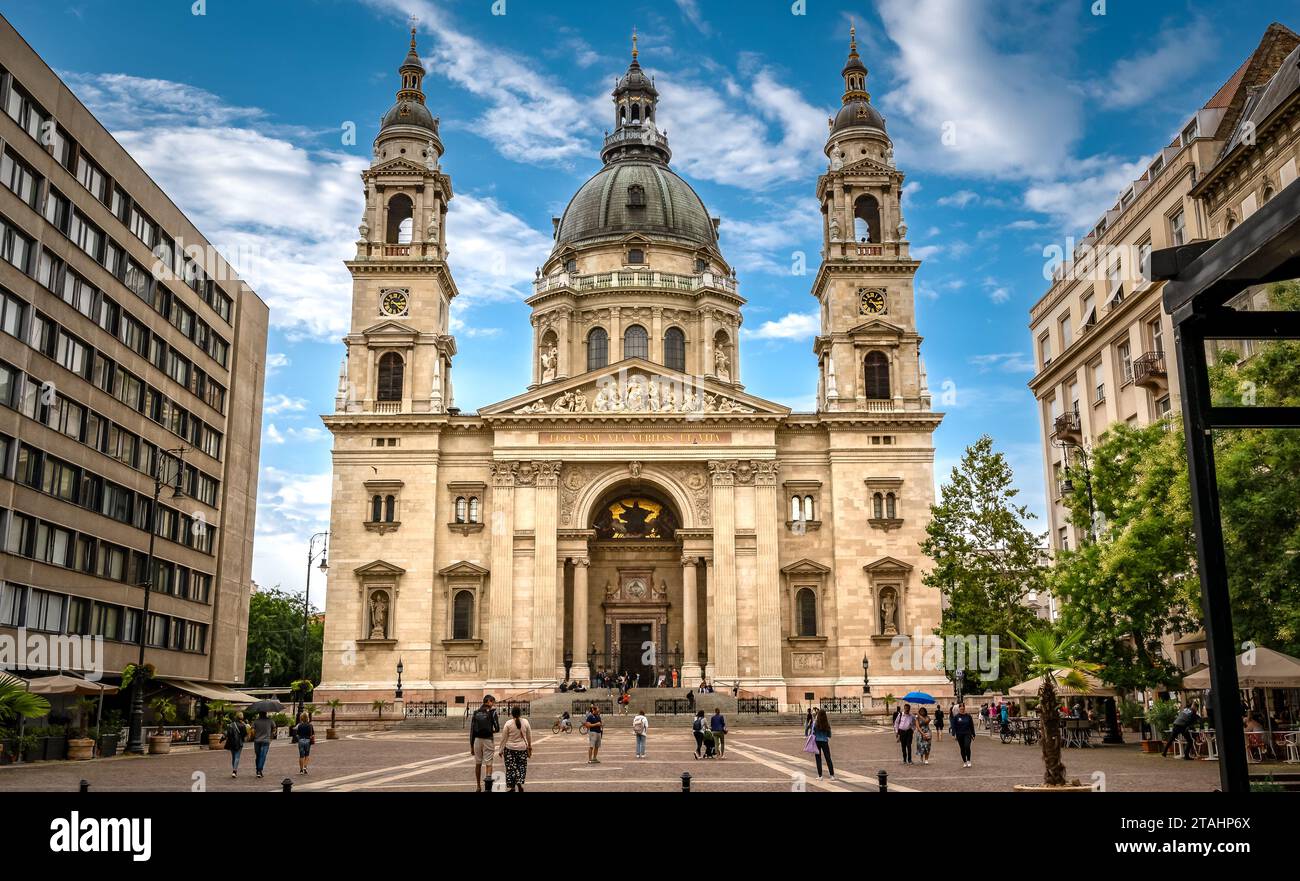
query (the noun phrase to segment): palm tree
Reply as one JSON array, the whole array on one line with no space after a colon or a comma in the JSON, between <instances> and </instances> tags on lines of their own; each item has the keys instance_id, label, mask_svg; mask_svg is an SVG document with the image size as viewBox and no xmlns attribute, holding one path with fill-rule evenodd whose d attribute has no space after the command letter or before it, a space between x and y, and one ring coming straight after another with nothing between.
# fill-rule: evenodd
<instances>
[{"instance_id":1,"label":"palm tree","mask_svg":"<svg viewBox=\"0 0 1300 881\"><path fill-rule=\"evenodd\" d=\"M22 680L0 673L0 720L9 720L17 717L38 718L47 714L51 708L47 698L29 692Z\"/></svg>"},{"instance_id":2,"label":"palm tree","mask_svg":"<svg viewBox=\"0 0 1300 881\"><path fill-rule=\"evenodd\" d=\"M382 714L387 707L391 705L391 702L381 699L377 699L372 702L371 707L377 711L380 719L382 719Z\"/></svg>"},{"instance_id":3,"label":"palm tree","mask_svg":"<svg viewBox=\"0 0 1300 881\"><path fill-rule=\"evenodd\" d=\"M330 728L332 729L336 727L336 715L337 709L343 705L342 699L334 698L326 701L326 705L330 708L331 713L330 720Z\"/></svg>"},{"instance_id":4,"label":"palm tree","mask_svg":"<svg viewBox=\"0 0 1300 881\"><path fill-rule=\"evenodd\" d=\"M1039 693L1042 728L1041 748L1045 770L1043 783L1047 786L1067 786L1066 770L1061 758L1060 722L1057 686L1062 683L1076 692L1086 692L1090 686L1085 674L1099 671L1102 666L1078 658L1078 650L1086 632L1082 628L1063 636L1051 630L1031 630L1024 639L1013 633L1009 634L1022 648L1008 650L1025 655L1024 670L1027 674L1043 678Z\"/></svg>"}]
</instances>

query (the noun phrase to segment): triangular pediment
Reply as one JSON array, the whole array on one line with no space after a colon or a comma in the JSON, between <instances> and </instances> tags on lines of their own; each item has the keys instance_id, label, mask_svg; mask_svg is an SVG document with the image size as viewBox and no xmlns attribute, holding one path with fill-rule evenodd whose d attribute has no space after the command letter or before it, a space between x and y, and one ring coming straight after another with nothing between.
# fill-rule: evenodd
<instances>
[{"instance_id":1,"label":"triangular pediment","mask_svg":"<svg viewBox=\"0 0 1300 881\"><path fill-rule=\"evenodd\" d=\"M910 572L913 568L910 564L889 556L885 556L863 567L864 571L869 573L886 574L898 574Z\"/></svg>"},{"instance_id":2,"label":"triangular pediment","mask_svg":"<svg viewBox=\"0 0 1300 881\"><path fill-rule=\"evenodd\" d=\"M812 574L826 574L830 572L830 568L813 560L805 558L781 568L782 573L799 575Z\"/></svg>"},{"instance_id":3,"label":"triangular pediment","mask_svg":"<svg viewBox=\"0 0 1300 881\"><path fill-rule=\"evenodd\" d=\"M426 174L429 170L424 165L418 164L405 157L399 156L387 160L377 165L373 166L368 170L370 175L395 174Z\"/></svg>"},{"instance_id":4,"label":"triangular pediment","mask_svg":"<svg viewBox=\"0 0 1300 881\"><path fill-rule=\"evenodd\" d=\"M739 416L787 416L790 408L748 394L715 379L678 374L642 358L631 358L566 380L557 381L479 410L481 416L611 417L666 418L687 418Z\"/></svg>"},{"instance_id":5,"label":"triangular pediment","mask_svg":"<svg viewBox=\"0 0 1300 881\"><path fill-rule=\"evenodd\" d=\"M907 332L899 326L878 318L873 318L851 329L848 333L856 335L870 335L901 336Z\"/></svg>"},{"instance_id":6,"label":"triangular pediment","mask_svg":"<svg viewBox=\"0 0 1300 881\"><path fill-rule=\"evenodd\" d=\"M412 328L399 322L390 320L384 320L363 330L363 335L373 338L378 337L399 338L413 338L418 336L418 332Z\"/></svg>"},{"instance_id":7,"label":"triangular pediment","mask_svg":"<svg viewBox=\"0 0 1300 881\"><path fill-rule=\"evenodd\" d=\"M845 174L862 173L873 173L893 176L901 174L898 170L870 157L858 159L839 168L839 173Z\"/></svg>"},{"instance_id":8,"label":"triangular pediment","mask_svg":"<svg viewBox=\"0 0 1300 881\"><path fill-rule=\"evenodd\" d=\"M362 576L374 577L389 576L399 576L405 573L405 569L382 560L376 560L358 567L353 570L355 575Z\"/></svg>"},{"instance_id":9,"label":"triangular pediment","mask_svg":"<svg viewBox=\"0 0 1300 881\"><path fill-rule=\"evenodd\" d=\"M447 577L472 577L479 578L489 575L489 570L468 561L459 561L439 570L438 574Z\"/></svg>"}]
</instances>

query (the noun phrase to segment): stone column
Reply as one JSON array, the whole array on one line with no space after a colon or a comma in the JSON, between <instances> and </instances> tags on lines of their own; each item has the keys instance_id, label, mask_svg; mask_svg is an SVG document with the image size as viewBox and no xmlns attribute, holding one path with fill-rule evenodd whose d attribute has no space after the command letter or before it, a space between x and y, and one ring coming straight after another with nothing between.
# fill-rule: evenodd
<instances>
[{"instance_id":1,"label":"stone column","mask_svg":"<svg viewBox=\"0 0 1300 881\"><path fill-rule=\"evenodd\" d=\"M610 307L610 326L608 348L608 364L614 364L623 359L623 333L620 307Z\"/></svg>"},{"instance_id":2,"label":"stone column","mask_svg":"<svg viewBox=\"0 0 1300 881\"><path fill-rule=\"evenodd\" d=\"M781 515L780 501L777 489L778 463L773 461L757 461L755 479L755 504L757 559L757 585L759 640L759 677L763 686L783 686L780 615L778 532L777 525Z\"/></svg>"},{"instance_id":3,"label":"stone column","mask_svg":"<svg viewBox=\"0 0 1300 881\"><path fill-rule=\"evenodd\" d=\"M735 497L736 461L710 461L708 465L712 478L714 557L714 605L711 613L714 621L715 643L710 657L716 676L730 684L738 674L735 525Z\"/></svg>"},{"instance_id":4,"label":"stone column","mask_svg":"<svg viewBox=\"0 0 1300 881\"><path fill-rule=\"evenodd\" d=\"M591 671L588 664L589 638L588 627L589 612L588 601L588 571L591 561L586 557L573 558L574 569L573 614L573 646L574 662L571 675L575 679L581 680L590 687Z\"/></svg>"},{"instance_id":5,"label":"stone column","mask_svg":"<svg viewBox=\"0 0 1300 881\"><path fill-rule=\"evenodd\" d=\"M494 462L491 467L493 483L490 529L490 552L491 564L489 596L488 655L488 673L486 678L489 684L499 683L498 688L507 685L511 679L513 582L513 562L515 481L518 462Z\"/></svg>"},{"instance_id":6,"label":"stone column","mask_svg":"<svg viewBox=\"0 0 1300 881\"><path fill-rule=\"evenodd\" d=\"M663 307L653 307L651 326L649 330L650 337L648 349L649 360L658 364L664 364L663 341Z\"/></svg>"},{"instance_id":7,"label":"stone column","mask_svg":"<svg viewBox=\"0 0 1300 881\"><path fill-rule=\"evenodd\" d=\"M557 637L556 620L557 573L555 564L557 552L557 485L562 463L550 461L536 462L534 521L533 630L532 676L534 680L549 680L554 676Z\"/></svg>"},{"instance_id":8,"label":"stone column","mask_svg":"<svg viewBox=\"0 0 1300 881\"><path fill-rule=\"evenodd\" d=\"M698 658L699 648L698 641L699 625L697 611L697 579L698 557L688 555L682 557L683 599L683 634L682 643L683 655L679 672L681 681L691 685L696 684L703 677Z\"/></svg>"}]
</instances>

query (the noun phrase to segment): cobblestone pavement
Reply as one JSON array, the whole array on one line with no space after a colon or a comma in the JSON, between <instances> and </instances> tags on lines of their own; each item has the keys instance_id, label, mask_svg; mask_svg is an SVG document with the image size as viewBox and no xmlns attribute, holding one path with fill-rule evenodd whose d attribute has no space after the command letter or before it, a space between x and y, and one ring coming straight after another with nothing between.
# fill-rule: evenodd
<instances>
[{"instance_id":1,"label":"cobblestone pavement","mask_svg":"<svg viewBox=\"0 0 1300 881\"><path fill-rule=\"evenodd\" d=\"M974 744L972 769L961 767L955 742L949 737L935 743L930 765L903 766L891 731L839 725L831 742L838 779L817 780L811 756L802 752L802 729L735 727L727 737L725 760L694 760L694 740L685 722L652 726L647 759L634 759L634 738L619 719L605 736L598 764L586 764L587 739L580 734L536 733L534 755L528 766L527 789L537 791L678 791L683 771L692 774L692 791L875 791L877 770L887 770L891 791L1007 791L1015 784L1041 781L1041 749L979 737ZM264 780L255 779L252 748L245 748L238 779L231 779L228 752L185 749L166 756L123 757L79 763L63 762L0 767L0 791L75 791L83 778L97 791L279 791L282 778L289 777L298 791L473 791L474 772L466 735L458 731L393 731L349 734L336 741L322 741L314 747L310 776L297 774L297 750L287 739L273 743ZM1064 752L1068 775L1090 783L1097 778L1108 791L1210 791L1219 783L1216 763L1167 759L1140 753L1135 743ZM494 770L505 770L499 758Z\"/></svg>"}]
</instances>

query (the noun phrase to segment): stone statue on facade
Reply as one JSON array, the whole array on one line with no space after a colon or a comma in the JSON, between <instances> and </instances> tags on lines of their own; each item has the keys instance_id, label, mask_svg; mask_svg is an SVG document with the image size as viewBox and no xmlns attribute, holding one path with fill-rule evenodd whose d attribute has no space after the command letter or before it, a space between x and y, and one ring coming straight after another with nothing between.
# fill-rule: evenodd
<instances>
[{"instance_id":1,"label":"stone statue on facade","mask_svg":"<svg viewBox=\"0 0 1300 881\"><path fill-rule=\"evenodd\" d=\"M553 345L548 348L544 348L540 356L542 380L544 382L549 382L555 380L558 370L558 350L557 346Z\"/></svg>"},{"instance_id":2,"label":"stone statue on facade","mask_svg":"<svg viewBox=\"0 0 1300 881\"><path fill-rule=\"evenodd\" d=\"M714 358L715 374L721 381L730 381L730 368L729 359L725 352L718 348L715 352Z\"/></svg>"},{"instance_id":3,"label":"stone statue on facade","mask_svg":"<svg viewBox=\"0 0 1300 881\"><path fill-rule=\"evenodd\" d=\"M897 600L893 589L887 589L882 592L880 609L881 617L881 634L887 636L894 636L898 634L897 617Z\"/></svg>"},{"instance_id":4,"label":"stone statue on facade","mask_svg":"<svg viewBox=\"0 0 1300 881\"><path fill-rule=\"evenodd\" d=\"M376 591L370 596L369 611L370 620L369 639L378 640L387 638L388 616L388 598L386 593L382 591Z\"/></svg>"}]
</instances>

